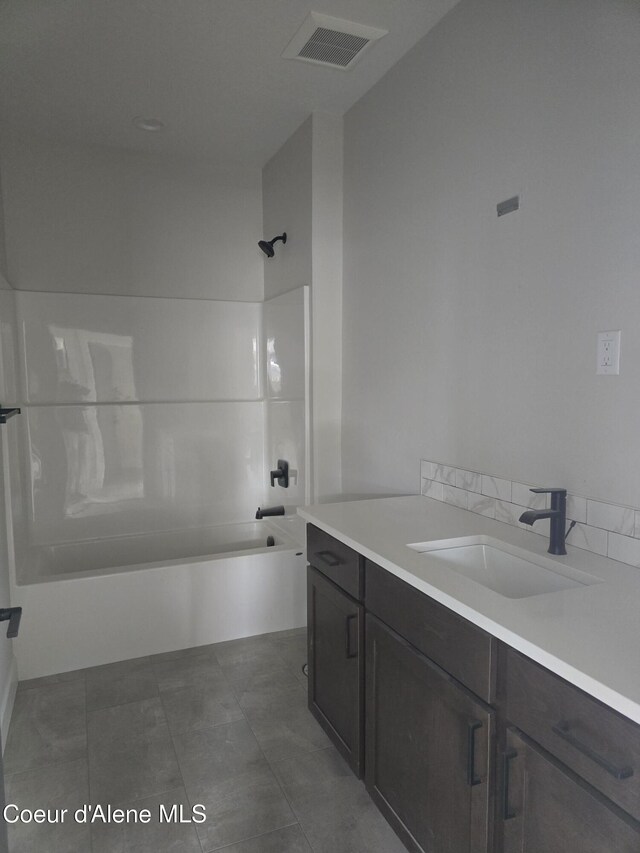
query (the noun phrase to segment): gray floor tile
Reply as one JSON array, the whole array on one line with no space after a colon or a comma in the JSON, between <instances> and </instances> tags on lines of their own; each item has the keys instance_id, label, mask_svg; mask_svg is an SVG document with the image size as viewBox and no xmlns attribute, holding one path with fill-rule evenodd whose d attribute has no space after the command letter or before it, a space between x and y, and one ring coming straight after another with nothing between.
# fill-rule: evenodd
<instances>
[{"instance_id":1,"label":"gray floor tile","mask_svg":"<svg viewBox=\"0 0 640 853\"><path fill-rule=\"evenodd\" d=\"M307 632L307 625L296 628L290 629L277 632L273 632L267 635L270 640L287 638L293 636L304 635L306 638Z\"/></svg>"},{"instance_id":2,"label":"gray floor tile","mask_svg":"<svg viewBox=\"0 0 640 853\"><path fill-rule=\"evenodd\" d=\"M172 807L182 805L185 820L191 818L191 809L183 788L179 788L161 795L128 802L123 807L136 809L139 814L144 808L151 813L149 823L136 822L132 819L123 824L109 823L94 823L91 828L92 844L92 853L201 853L201 848L196 831L195 824L179 823L178 813L172 813ZM164 815L172 819L168 822L160 822L160 805L165 809Z\"/></svg>"},{"instance_id":3,"label":"gray floor tile","mask_svg":"<svg viewBox=\"0 0 640 853\"><path fill-rule=\"evenodd\" d=\"M243 720L210 728L174 735L174 744L181 771L188 791L198 786L215 785L241 773L259 769L267 765L258 744L247 722Z\"/></svg>"},{"instance_id":4,"label":"gray floor tile","mask_svg":"<svg viewBox=\"0 0 640 853\"><path fill-rule=\"evenodd\" d=\"M242 719L244 715L230 687L224 680L182 689L163 692L161 697L169 727L173 734L206 728Z\"/></svg>"},{"instance_id":5,"label":"gray floor tile","mask_svg":"<svg viewBox=\"0 0 640 853\"><path fill-rule=\"evenodd\" d=\"M94 801L116 804L160 793L183 785L166 719L158 697L92 712L88 716L88 742L90 793Z\"/></svg>"},{"instance_id":6,"label":"gray floor tile","mask_svg":"<svg viewBox=\"0 0 640 853\"><path fill-rule=\"evenodd\" d=\"M20 681L17 688L18 692L31 689L72 681L85 680L86 669L82 669L46 676Z\"/></svg>"},{"instance_id":7,"label":"gray floor tile","mask_svg":"<svg viewBox=\"0 0 640 853\"><path fill-rule=\"evenodd\" d=\"M198 686L208 683L224 680L223 672L214 655L202 654L153 662L153 666L160 692Z\"/></svg>"},{"instance_id":8,"label":"gray floor tile","mask_svg":"<svg viewBox=\"0 0 640 853\"><path fill-rule=\"evenodd\" d=\"M51 810L53 823L17 823L8 825L9 842L11 853L33 853L40 850L49 853L74 853L90 849L89 827L74 820L74 812L88 801L88 774L86 760L81 760L15 774L6 780L6 802L16 804L19 808ZM58 819L52 816L57 809Z\"/></svg>"},{"instance_id":9,"label":"gray floor tile","mask_svg":"<svg viewBox=\"0 0 640 853\"><path fill-rule=\"evenodd\" d=\"M299 825L294 825L225 847L221 853L312 853L312 849L309 845ZM207 849L204 853L212 853Z\"/></svg>"},{"instance_id":10,"label":"gray floor tile","mask_svg":"<svg viewBox=\"0 0 640 853\"><path fill-rule=\"evenodd\" d=\"M152 697L158 695L158 686L156 676L149 658L140 658L133 660L97 667L86 670L87 707L88 711L124 704Z\"/></svg>"},{"instance_id":11,"label":"gray floor tile","mask_svg":"<svg viewBox=\"0 0 640 853\"><path fill-rule=\"evenodd\" d=\"M242 688L236 685L235 690L240 705L243 710L250 709L258 710L280 704L286 704L289 700L306 701L306 690L291 673L283 671L275 674L266 674L255 677Z\"/></svg>"},{"instance_id":12,"label":"gray floor tile","mask_svg":"<svg viewBox=\"0 0 640 853\"><path fill-rule=\"evenodd\" d=\"M272 644L274 649L293 670L297 673L301 671L303 664L307 662L308 651L307 646L307 638L306 633L294 635L286 638L272 640Z\"/></svg>"},{"instance_id":13,"label":"gray floor tile","mask_svg":"<svg viewBox=\"0 0 640 853\"><path fill-rule=\"evenodd\" d=\"M196 786L187 788L191 803L200 803L206 807L207 821L197 826L197 830L203 849L208 851L283 827L295 824L297 821L277 781L268 766L237 775L215 785Z\"/></svg>"},{"instance_id":14,"label":"gray floor tile","mask_svg":"<svg viewBox=\"0 0 640 853\"><path fill-rule=\"evenodd\" d=\"M301 752L313 752L330 746L331 742L307 708L306 696L301 686L297 684L295 690L286 691L279 700L273 700L261 706L254 704L245 709L246 716L260 746L269 761L276 761L293 756Z\"/></svg>"},{"instance_id":15,"label":"gray floor tile","mask_svg":"<svg viewBox=\"0 0 640 853\"><path fill-rule=\"evenodd\" d=\"M160 663L171 660L175 660L187 657L199 656L208 654L215 658L215 644L206 644L208 645L196 646L157 654L150 656L151 663Z\"/></svg>"},{"instance_id":16,"label":"gray floor tile","mask_svg":"<svg viewBox=\"0 0 640 853\"><path fill-rule=\"evenodd\" d=\"M296 679L287 665L279 656L273 652L268 656L255 657L238 663L223 666L224 675L232 686L237 695L254 688L261 683L268 682L273 686L285 688L293 686Z\"/></svg>"},{"instance_id":17,"label":"gray floor tile","mask_svg":"<svg viewBox=\"0 0 640 853\"><path fill-rule=\"evenodd\" d=\"M332 748L302 755L272 765L274 772L280 781L303 830L315 853L406 853L405 848L372 802L362 783L354 777L336 750Z\"/></svg>"},{"instance_id":18,"label":"gray floor tile","mask_svg":"<svg viewBox=\"0 0 640 853\"><path fill-rule=\"evenodd\" d=\"M57 683L19 692L16 697L4 760L5 773L10 773L85 758L87 741L84 679Z\"/></svg>"},{"instance_id":19,"label":"gray floor tile","mask_svg":"<svg viewBox=\"0 0 640 853\"><path fill-rule=\"evenodd\" d=\"M278 659L268 634L256 637L252 637L216 644L215 653L220 665L224 667L237 665L261 659Z\"/></svg>"}]
</instances>

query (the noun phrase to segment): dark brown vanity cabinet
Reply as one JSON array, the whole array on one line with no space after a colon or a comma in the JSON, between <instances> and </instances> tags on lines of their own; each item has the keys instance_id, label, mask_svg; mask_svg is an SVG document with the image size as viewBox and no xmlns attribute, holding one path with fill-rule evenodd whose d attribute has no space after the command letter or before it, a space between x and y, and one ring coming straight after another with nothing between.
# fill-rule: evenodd
<instances>
[{"instance_id":1,"label":"dark brown vanity cabinet","mask_svg":"<svg viewBox=\"0 0 640 853\"><path fill-rule=\"evenodd\" d=\"M308 569L308 702L310 711L329 735L358 777L362 776L363 764L364 612L364 607L355 599L361 595L361 557L341 543L309 524L308 531L308 557L311 565Z\"/></svg>"},{"instance_id":2,"label":"dark brown vanity cabinet","mask_svg":"<svg viewBox=\"0 0 640 853\"><path fill-rule=\"evenodd\" d=\"M410 850L423 853L486 853L490 849L493 772L494 713L486 701L492 693L493 638L375 564L366 560L366 624L365 781L371 796Z\"/></svg>"},{"instance_id":3,"label":"dark brown vanity cabinet","mask_svg":"<svg viewBox=\"0 0 640 853\"><path fill-rule=\"evenodd\" d=\"M640 853L640 727L387 571L317 528L308 525L309 707L358 775L364 775L368 792L409 850L415 853Z\"/></svg>"},{"instance_id":4,"label":"dark brown vanity cabinet","mask_svg":"<svg viewBox=\"0 0 640 853\"><path fill-rule=\"evenodd\" d=\"M504 756L506 785L502 802L504 839L502 853L604 853L638 853L640 849L640 836L631 819L608 804L590 786L581 784L579 779L518 731L511 729L507 731L506 752Z\"/></svg>"},{"instance_id":5,"label":"dark brown vanity cabinet","mask_svg":"<svg viewBox=\"0 0 640 853\"><path fill-rule=\"evenodd\" d=\"M502 758L502 782L497 814L502 828L502 850L507 853L640 853L640 763L640 727L519 653L504 647L504 710L508 725Z\"/></svg>"},{"instance_id":6,"label":"dark brown vanity cabinet","mask_svg":"<svg viewBox=\"0 0 640 853\"><path fill-rule=\"evenodd\" d=\"M494 715L484 704L396 633L373 616L366 615L366 785L375 802L410 850L428 853L485 853L489 849L490 751Z\"/></svg>"}]
</instances>

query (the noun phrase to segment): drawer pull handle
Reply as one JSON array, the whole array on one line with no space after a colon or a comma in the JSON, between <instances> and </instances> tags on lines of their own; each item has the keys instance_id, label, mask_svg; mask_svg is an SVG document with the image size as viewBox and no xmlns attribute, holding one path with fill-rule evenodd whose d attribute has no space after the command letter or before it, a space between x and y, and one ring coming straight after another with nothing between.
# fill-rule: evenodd
<instances>
[{"instance_id":1,"label":"drawer pull handle","mask_svg":"<svg viewBox=\"0 0 640 853\"><path fill-rule=\"evenodd\" d=\"M628 778L632 776L634 772L630 766L618 767L598 754L590 747L578 739L571 731L570 723L566 721L560 721L558 724L552 727L552 731L559 737L595 763L609 774L616 779L620 780Z\"/></svg>"},{"instance_id":2,"label":"drawer pull handle","mask_svg":"<svg viewBox=\"0 0 640 853\"><path fill-rule=\"evenodd\" d=\"M482 721L474 720L468 723L468 739L467 762L467 783L471 787L481 784L482 779L475 774L475 732L483 726Z\"/></svg>"},{"instance_id":3,"label":"drawer pull handle","mask_svg":"<svg viewBox=\"0 0 640 853\"><path fill-rule=\"evenodd\" d=\"M516 813L510 810L509 803L509 789L510 767L510 762L517 757L517 752L514 750L507 750L503 756L503 820L505 821L514 819L516 817Z\"/></svg>"},{"instance_id":4,"label":"drawer pull handle","mask_svg":"<svg viewBox=\"0 0 640 853\"><path fill-rule=\"evenodd\" d=\"M342 560L338 556L332 552L327 550L317 552L317 555L323 563L330 567L336 567L342 564Z\"/></svg>"},{"instance_id":5,"label":"drawer pull handle","mask_svg":"<svg viewBox=\"0 0 640 853\"><path fill-rule=\"evenodd\" d=\"M358 614L351 614L346 617L345 626L345 642L346 658L356 658L358 655L358 648L353 652L351 651L352 647L351 642L351 623L358 618Z\"/></svg>"}]
</instances>

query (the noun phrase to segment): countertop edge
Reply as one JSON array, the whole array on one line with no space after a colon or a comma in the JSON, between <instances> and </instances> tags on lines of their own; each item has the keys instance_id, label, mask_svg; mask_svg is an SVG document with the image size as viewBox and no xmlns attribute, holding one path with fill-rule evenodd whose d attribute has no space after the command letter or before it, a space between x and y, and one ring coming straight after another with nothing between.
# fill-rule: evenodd
<instances>
[{"instance_id":1,"label":"countertop edge","mask_svg":"<svg viewBox=\"0 0 640 853\"><path fill-rule=\"evenodd\" d=\"M361 542L346 534L321 518L309 507L299 507L297 512L304 519L401 579L512 648L520 652L625 717L640 725L640 704L570 664L559 656L539 647L535 644L437 587L418 577ZM319 510L325 505L317 505Z\"/></svg>"}]
</instances>

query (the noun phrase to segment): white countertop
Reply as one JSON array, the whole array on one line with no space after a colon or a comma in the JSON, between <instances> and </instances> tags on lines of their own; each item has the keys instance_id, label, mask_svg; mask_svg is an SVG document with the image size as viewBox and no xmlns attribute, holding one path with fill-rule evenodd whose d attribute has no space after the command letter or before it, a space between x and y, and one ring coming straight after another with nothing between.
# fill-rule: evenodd
<instances>
[{"instance_id":1,"label":"white countertop","mask_svg":"<svg viewBox=\"0 0 640 853\"><path fill-rule=\"evenodd\" d=\"M567 545L568 556L558 557L547 554L547 538L420 495L307 506L298 508L299 515L442 604L639 724L640 720L640 569ZM450 569L437 560L408 548L406 544L473 535L490 536L600 578L601 583L517 599L504 597Z\"/></svg>"}]
</instances>

